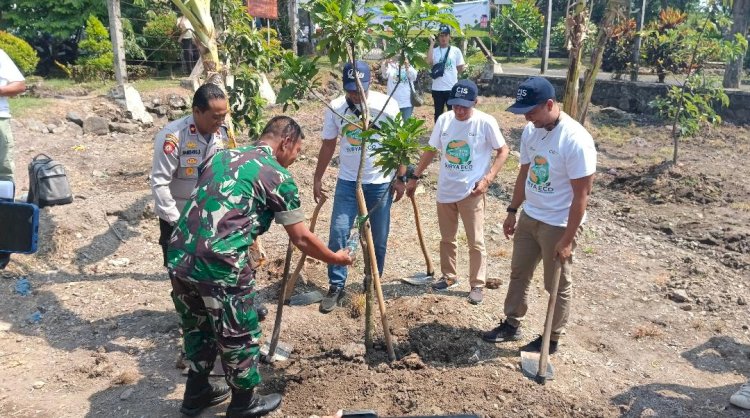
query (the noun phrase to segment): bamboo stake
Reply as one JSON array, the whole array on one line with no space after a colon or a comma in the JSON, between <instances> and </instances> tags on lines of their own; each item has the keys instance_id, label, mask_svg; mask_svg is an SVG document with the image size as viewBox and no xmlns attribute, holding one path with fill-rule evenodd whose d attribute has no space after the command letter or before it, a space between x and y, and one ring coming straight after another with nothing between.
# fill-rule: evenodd
<instances>
[{"instance_id":1,"label":"bamboo stake","mask_svg":"<svg viewBox=\"0 0 750 418\"><path fill-rule=\"evenodd\" d=\"M391 361L395 360L395 353L393 347L386 311L382 289L379 274L372 236L369 219L364 226L364 232L371 273L372 281L379 308L388 357ZM361 187L358 187L356 193L357 200L361 212L367 212L365 198Z\"/></svg>"},{"instance_id":2,"label":"bamboo stake","mask_svg":"<svg viewBox=\"0 0 750 418\"><path fill-rule=\"evenodd\" d=\"M285 289L282 290L283 294L283 301L288 302L294 289L298 278L304 265L307 255L303 252L294 271L290 277ZM319 200L313 212L309 228L310 232L314 232L319 213L323 205L326 202L327 198L324 194Z\"/></svg>"},{"instance_id":3,"label":"bamboo stake","mask_svg":"<svg viewBox=\"0 0 750 418\"><path fill-rule=\"evenodd\" d=\"M421 249L422 250L426 265L426 272L428 276L434 276L434 271L430 256L427 250L424 239L422 229L420 218L420 214L419 209L416 203L415 197L412 195L410 198L412 205L414 213L418 237Z\"/></svg>"}]
</instances>

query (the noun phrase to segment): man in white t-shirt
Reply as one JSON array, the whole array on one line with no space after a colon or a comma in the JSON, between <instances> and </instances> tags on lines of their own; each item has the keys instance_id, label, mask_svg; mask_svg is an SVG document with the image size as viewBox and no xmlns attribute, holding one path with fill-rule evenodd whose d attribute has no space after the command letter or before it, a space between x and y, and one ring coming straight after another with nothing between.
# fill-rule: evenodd
<instances>
[{"instance_id":1,"label":"man in white t-shirt","mask_svg":"<svg viewBox=\"0 0 750 418\"><path fill-rule=\"evenodd\" d=\"M496 120L491 116L475 108L478 91L476 84L469 80L460 80L452 89L448 102L454 109L439 116L428 143L433 149L424 152L407 185L407 194L412 196L416 187L416 181L431 162L439 150L441 156L437 192L437 215L441 235L440 254L442 278L431 286L440 291L455 287L459 282L456 270L456 238L459 215L464 226L469 248L469 301L474 304L482 303L486 274L486 252L484 244L484 220L485 194L507 158L509 151Z\"/></svg>"},{"instance_id":2,"label":"man in white t-shirt","mask_svg":"<svg viewBox=\"0 0 750 418\"><path fill-rule=\"evenodd\" d=\"M11 117L8 98L22 93L26 90L25 79L19 70L4 50L0 49L0 180L4 180L13 181L13 152L14 142L11 130L10 121Z\"/></svg>"},{"instance_id":3,"label":"man in white t-shirt","mask_svg":"<svg viewBox=\"0 0 750 418\"><path fill-rule=\"evenodd\" d=\"M430 39L430 45L426 57L426 61L430 68L437 64L444 62L444 68L443 75L433 79L431 90L434 103L434 120L436 121L443 112L447 105L447 110L451 110L451 105L447 102L449 98L452 88L458 80L459 74L463 71L465 64L461 49L450 45L450 27L446 25L442 25L439 30L438 37L438 46L435 47L433 38Z\"/></svg>"},{"instance_id":4,"label":"man in white t-shirt","mask_svg":"<svg viewBox=\"0 0 750 418\"><path fill-rule=\"evenodd\" d=\"M521 338L521 320L528 310L527 291L538 262L543 261L545 287L549 293L553 287L557 260L562 265L550 339L550 355L557 350L559 339L568 321L572 294L572 257L576 244L576 238L586 218L586 209L596 167L597 154L592 136L578 122L563 112L555 101L555 88L543 77L531 77L522 83L517 91L516 102L507 110L516 114L523 114L528 122L522 134L520 148L520 169L503 229L506 237L514 236L509 286L504 305L505 320L497 327L483 334L483 340L490 342L514 341ZM541 335L521 349L525 351L540 351L542 340ZM516 224L516 214L522 203L523 211Z\"/></svg>"},{"instance_id":5,"label":"man in white t-shirt","mask_svg":"<svg viewBox=\"0 0 750 418\"><path fill-rule=\"evenodd\" d=\"M381 120L394 118L399 112L398 104L383 94L369 89L371 74L368 64L358 60L354 68L350 62L344 66L342 79L345 95L332 100L324 115L321 147L314 177L313 193L316 203L323 197L322 179L335 152L337 143L340 143L339 156L339 169L330 224L329 249L335 252L345 247L351 229L358 214L356 194L356 180L361 158L362 131L361 126L362 98L357 89L356 79L358 78L364 89L371 122L376 128ZM405 189L403 181L396 181L391 185L394 174L387 176L376 166L373 151L379 143L368 143L362 178L362 188L368 211L379 273L382 277L390 224L390 204L401 199ZM320 304L320 312L329 313L340 305L345 295L344 289L348 273L347 266L328 265L329 291ZM400 166L398 174L404 174L405 168Z\"/></svg>"}]
</instances>

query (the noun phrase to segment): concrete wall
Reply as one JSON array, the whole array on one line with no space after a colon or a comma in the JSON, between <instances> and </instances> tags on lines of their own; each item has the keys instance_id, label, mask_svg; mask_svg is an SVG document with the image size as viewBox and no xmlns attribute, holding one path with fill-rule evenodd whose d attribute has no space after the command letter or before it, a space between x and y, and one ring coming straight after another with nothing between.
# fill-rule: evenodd
<instances>
[{"instance_id":1,"label":"concrete wall","mask_svg":"<svg viewBox=\"0 0 750 418\"><path fill-rule=\"evenodd\" d=\"M647 106L657 95L665 95L668 89L667 85L658 83L622 81L614 80L597 80L591 100L593 104L605 107L612 106L633 113L641 113L654 112ZM727 90L730 101L730 107L722 108L719 113L724 120L737 124L750 124L750 92L738 90ZM506 96L515 97L517 86L529 76L527 75L502 74L495 74L491 81L480 85L480 94L487 96ZM555 87L559 101L563 96L565 79L558 77L546 77Z\"/></svg>"}]
</instances>

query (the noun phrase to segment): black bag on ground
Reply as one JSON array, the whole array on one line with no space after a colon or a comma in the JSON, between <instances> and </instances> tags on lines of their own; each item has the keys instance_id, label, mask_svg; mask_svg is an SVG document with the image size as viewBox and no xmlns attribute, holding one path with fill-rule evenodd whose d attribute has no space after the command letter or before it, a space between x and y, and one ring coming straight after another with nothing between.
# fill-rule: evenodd
<instances>
[{"instance_id":1,"label":"black bag on ground","mask_svg":"<svg viewBox=\"0 0 750 418\"><path fill-rule=\"evenodd\" d=\"M35 204L40 208L47 206L67 204L72 203L73 197L67 177L66 171L62 164L52 159L45 154L40 154L33 158L28 167L29 175L29 190L27 202Z\"/></svg>"},{"instance_id":2,"label":"black bag on ground","mask_svg":"<svg viewBox=\"0 0 750 418\"><path fill-rule=\"evenodd\" d=\"M444 55L442 59L437 63L432 66L430 73L432 79L436 79L441 77L444 75L446 59L451 47L449 46Z\"/></svg>"}]
</instances>

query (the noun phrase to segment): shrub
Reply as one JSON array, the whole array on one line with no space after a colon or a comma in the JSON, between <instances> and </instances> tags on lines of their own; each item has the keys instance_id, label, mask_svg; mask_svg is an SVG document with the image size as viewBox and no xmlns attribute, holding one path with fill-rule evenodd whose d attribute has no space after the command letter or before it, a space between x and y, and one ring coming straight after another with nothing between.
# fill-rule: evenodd
<instances>
[{"instance_id":1,"label":"shrub","mask_svg":"<svg viewBox=\"0 0 750 418\"><path fill-rule=\"evenodd\" d=\"M632 59L633 47L637 28L635 19L630 19L620 23L613 28L611 36L607 43L603 53L602 70L615 73L615 79L619 79L621 75L627 71L632 64Z\"/></svg>"},{"instance_id":2,"label":"shrub","mask_svg":"<svg viewBox=\"0 0 750 418\"><path fill-rule=\"evenodd\" d=\"M39 58L36 52L26 41L8 33L0 30L0 49L3 49L10 57L23 74L32 74L34 71L39 61Z\"/></svg>"},{"instance_id":3,"label":"shrub","mask_svg":"<svg viewBox=\"0 0 750 418\"><path fill-rule=\"evenodd\" d=\"M550 48L567 54L565 19L563 16L551 29L550 42ZM589 21L588 24L588 30L586 39L584 41L584 55L590 55L596 43L598 28L593 22Z\"/></svg>"},{"instance_id":4,"label":"shrub","mask_svg":"<svg viewBox=\"0 0 750 418\"><path fill-rule=\"evenodd\" d=\"M85 39L79 43L79 51L80 55L76 62L78 69L73 69L73 76L79 81L110 78L113 71L114 56L108 32L102 23L94 15L90 15L87 21L85 31Z\"/></svg>"},{"instance_id":5,"label":"shrub","mask_svg":"<svg viewBox=\"0 0 750 418\"><path fill-rule=\"evenodd\" d=\"M507 47L507 54L509 58L513 53L517 53L523 56L528 56L532 54L537 50L542 34L544 26L544 17L536 6L534 0L513 0L511 5L503 6L501 12L492 22L492 28L496 36L496 42Z\"/></svg>"},{"instance_id":6,"label":"shrub","mask_svg":"<svg viewBox=\"0 0 750 418\"><path fill-rule=\"evenodd\" d=\"M152 12L148 12L148 21L145 26L143 31L143 35L145 39L145 48L148 57L148 61L160 68L164 68L169 67L173 64L179 63L181 50L179 43L179 31L176 25L177 20L177 16L173 13L156 14Z\"/></svg>"}]
</instances>

